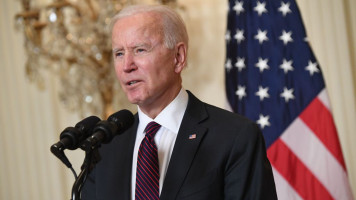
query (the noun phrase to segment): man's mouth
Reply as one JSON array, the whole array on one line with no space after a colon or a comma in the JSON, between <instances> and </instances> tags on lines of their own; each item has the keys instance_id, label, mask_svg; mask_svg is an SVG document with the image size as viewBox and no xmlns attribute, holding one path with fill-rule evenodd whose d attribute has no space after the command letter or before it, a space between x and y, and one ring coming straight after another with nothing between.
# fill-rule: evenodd
<instances>
[{"instance_id":1,"label":"man's mouth","mask_svg":"<svg viewBox=\"0 0 356 200\"><path fill-rule=\"evenodd\" d=\"M132 81L128 82L128 85L130 86L138 82L139 81Z\"/></svg>"}]
</instances>

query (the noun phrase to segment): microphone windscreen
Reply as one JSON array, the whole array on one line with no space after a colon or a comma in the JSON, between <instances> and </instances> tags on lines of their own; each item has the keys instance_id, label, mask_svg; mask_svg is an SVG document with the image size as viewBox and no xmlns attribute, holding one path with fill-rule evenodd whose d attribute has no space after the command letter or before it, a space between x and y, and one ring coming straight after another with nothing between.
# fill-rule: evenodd
<instances>
[{"instance_id":1,"label":"microphone windscreen","mask_svg":"<svg viewBox=\"0 0 356 200\"><path fill-rule=\"evenodd\" d=\"M86 132L88 131L91 131L100 120L101 119L96 116L90 116L86 118L79 122L75 125L75 129L76 128L82 129L80 130ZM86 130L83 130L84 129Z\"/></svg>"},{"instance_id":2,"label":"microphone windscreen","mask_svg":"<svg viewBox=\"0 0 356 200\"><path fill-rule=\"evenodd\" d=\"M72 150L75 150L81 142L89 136L90 136L95 126L100 120L97 116L91 116L84 119L76 124L75 127L68 127L60 133L60 138L62 144L63 142L64 148ZM68 138L65 140L63 139ZM70 140L67 139L70 138Z\"/></svg>"},{"instance_id":3,"label":"microphone windscreen","mask_svg":"<svg viewBox=\"0 0 356 200\"><path fill-rule=\"evenodd\" d=\"M128 110L124 109L125 110L121 110L115 113L110 116L109 115L108 121L113 122L118 126L118 133L115 134L120 134L130 127L131 127L134 122L134 117L132 113Z\"/></svg>"}]
</instances>

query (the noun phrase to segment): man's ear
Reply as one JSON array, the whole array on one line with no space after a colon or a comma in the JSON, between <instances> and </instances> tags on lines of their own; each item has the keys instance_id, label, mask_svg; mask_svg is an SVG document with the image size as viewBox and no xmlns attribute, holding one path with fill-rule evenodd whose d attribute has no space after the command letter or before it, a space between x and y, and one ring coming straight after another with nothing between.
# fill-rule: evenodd
<instances>
[{"instance_id":1,"label":"man's ear","mask_svg":"<svg viewBox=\"0 0 356 200\"><path fill-rule=\"evenodd\" d=\"M181 42L176 45L175 60L175 71L176 73L180 73L184 68L186 64L187 55L187 51L186 44L185 44L182 42Z\"/></svg>"}]
</instances>

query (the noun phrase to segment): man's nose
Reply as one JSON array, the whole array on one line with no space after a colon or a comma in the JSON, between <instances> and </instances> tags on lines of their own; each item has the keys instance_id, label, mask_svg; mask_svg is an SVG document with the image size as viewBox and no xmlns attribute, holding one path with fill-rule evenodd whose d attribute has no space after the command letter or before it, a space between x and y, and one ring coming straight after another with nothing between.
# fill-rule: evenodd
<instances>
[{"instance_id":1,"label":"man's nose","mask_svg":"<svg viewBox=\"0 0 356 200\"><path fill-rule=\"evenodd\" d=\"M124 72L129 73L136 70L137 68L136 64L135 63L133 55L130 53L126 53L128 54L125 54L124 62L124 66L123 68Z\"/></svg>"}]
</instances>

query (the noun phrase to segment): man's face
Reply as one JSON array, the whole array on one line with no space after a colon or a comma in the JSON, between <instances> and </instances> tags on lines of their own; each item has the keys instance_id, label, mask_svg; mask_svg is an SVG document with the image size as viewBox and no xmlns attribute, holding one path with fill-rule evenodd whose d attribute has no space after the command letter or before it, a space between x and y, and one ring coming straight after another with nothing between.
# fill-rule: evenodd
<instances>
[{"instance_id":1,"label":"man's face","mask_svg":"<svg viewBox=\"0 0 356 200\"><path fill-rule=\"evenodd\" d=\"M166 104L174 98L181 86L180 71L175 68L177 61L176 56L176 49L167 49L164 43L164 36L160 19L155 15L151 13L141 13L118 20L113 27L112 36L112 44L116 74L125 93L130 102L138 105L142 108L148 109L155 104Z\"/></svg>"}]
</instances>

